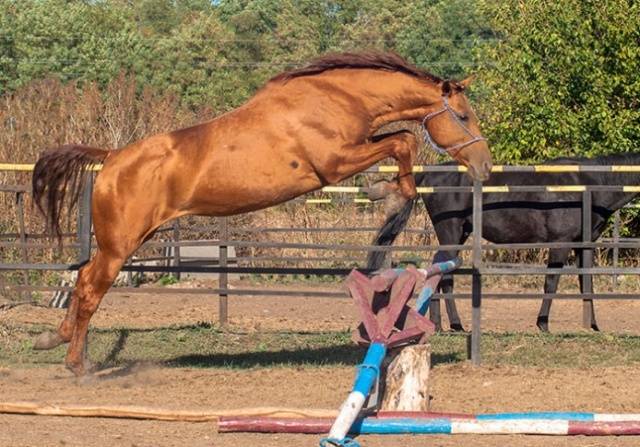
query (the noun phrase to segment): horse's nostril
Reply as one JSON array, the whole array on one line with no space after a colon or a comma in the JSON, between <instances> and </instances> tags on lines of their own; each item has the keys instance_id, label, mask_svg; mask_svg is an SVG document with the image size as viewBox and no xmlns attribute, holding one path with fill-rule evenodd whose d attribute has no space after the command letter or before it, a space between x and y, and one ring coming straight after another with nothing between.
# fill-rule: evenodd
<instances>
[{"instance_id":1,"label":"horse's nostril","mask_svg":"<svg viewBox=\"0 0 640 447\"><path fill-rule=\"evenodd\" d=\"M490 175L492 167L492 163L489 161L485 161L482 165L483 170L483 174L487 176L487 177Z\"/></svg>"}]
</instances>

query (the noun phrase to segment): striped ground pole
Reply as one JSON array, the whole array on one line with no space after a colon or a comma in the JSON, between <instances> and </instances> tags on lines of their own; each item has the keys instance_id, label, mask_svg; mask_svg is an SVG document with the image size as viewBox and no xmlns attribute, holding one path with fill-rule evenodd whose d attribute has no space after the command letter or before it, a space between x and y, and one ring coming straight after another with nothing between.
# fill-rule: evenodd
<instances>
[{"instance_id":1,"label":"striped ground pole","mask_svg":"<svg viewBox=\"0 0 640 447\"><path fill-rule=\"evenodd\" d=\"M452 414L438 413L395 412L382 413L377 417L372 417L357 419L349 431L349 435L378 434L490 434L573 435L606 436L640 435L640 414L606 414L559 412L517 413L506 413L479 415ZM328 418L280 418L258 417L222 417L219 422L219 432L303 433L326 433L333 421Z\"/></svg>"}]
</instances>

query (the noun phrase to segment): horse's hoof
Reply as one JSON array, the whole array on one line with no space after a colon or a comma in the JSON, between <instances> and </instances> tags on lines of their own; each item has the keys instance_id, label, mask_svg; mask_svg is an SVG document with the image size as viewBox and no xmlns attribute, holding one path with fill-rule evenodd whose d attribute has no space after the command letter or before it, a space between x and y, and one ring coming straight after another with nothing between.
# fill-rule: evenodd
<instances>
[{"instance_id":1,"label":"horse's hoof","mask_svg":"<svg viewBox=\"0 0 640 447\"><path fill-rule=\"evenodd\" d=\"M540 331L546 333L550 332L549 331L548 321L541 320L537 320L537 322L536 324Z\"/></svg>"},{"instance_id":2,"label":"horse's hoof","mask_svg":"<svg viewBox=\"0 0 640 447\"><path fill-rule=\"evenodd\" d=\"M87 386L96 384L100 380L93 374L85 373L84 375L78 376L76 378L76 383L81 386Z\"/></svg>"},{"instance_id":3,"label":"horse's hoof","mask_svg":"<svg viewBox=\"0 0 640 447\"><path fill-rule=\"evenodd\" d=\"M407 184L407 182L402 182L401 180L400 185L400 191L405 201L409 200L413 200L417 195L417 190L415 184L416 183Z\"/></svg>"},{"instance_id":4,"label":"horse's hoof","mask_svg":"<svg viewBox=\"0 0 640 447\"><path fill-rule=\"evenodd\" d=\"M83 378L91 376L95 368L92 362L85 358L83 361L77 364L73 363L66 363L66 368L74 374L80 383L84 383L88 381Z\"/></svg>"},{"instance_id":5,"label":"horse's hoof","mask_svg":"<svg viewBox=\"0 0 640 447\"><path fill-rule=\"evenodd\" d=\"M597 324L598 323L592 323L591 328L594 331L599 332L600 330Z\"/></svg>"},{"instance_id":6,"label":"horse's hoof","mask_svg":"<svg viewBox=\"0 0 640 447\"><path fill-rule=\"evenodd\" d=\"M463 326L459 323L454 323L450 325L450 329L455 332L465 332L465 330Z\"/></svg>"},{"instance_id":7,"label":"horse's hoof","mask_svg":"<svg viewBox=\"0 0 640 447\"><path fill-rule=\"evenodd\" d=\"M390 194L397 191L398 187L397 183L392 183L386 180L382 180L377 182L370 186L367 192L367 198L373 202L384 199Z\"/></svg>"},{"instance_id":8,"label":"horse's hoof","mask_svg":"<svg viewBox=\"0 0 640 447\"><path fill-rule=\"evenodd\" d=\"M38 350L48 350L56 347L66 342L60 337L60 335L56 332L48 331L40 334L34 342L33 349Z\"/></svg>"},{"instance_id":9,"label":"horse's hoof","mask_svg":"<svg viewBox=\"0 0 640 447\"><path fill-rule=\"evenodd\" d=\"M392 216L397 214L400 212L407 202L403 195L397 192L392 192L385 197L384 204L385 216Z\"/></svg>"}]
</instances>

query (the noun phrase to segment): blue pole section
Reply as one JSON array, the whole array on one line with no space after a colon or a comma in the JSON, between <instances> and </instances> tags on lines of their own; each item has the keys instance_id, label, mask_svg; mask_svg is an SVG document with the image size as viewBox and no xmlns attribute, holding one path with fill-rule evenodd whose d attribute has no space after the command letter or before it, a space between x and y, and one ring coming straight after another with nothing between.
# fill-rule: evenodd
<instances>
[{"instance_id":1,"label":"blue pole section","mask_svg":"<svg viewBox=\"0 0 640 447\"><path fill-rule=\"evenodd\" d=\"M350 433L353 435L362 434L451 434L452 428L451 419L415 419L411 418L383 419L365 418L367 419L361 419L355 422Z\"/></svg>"},{"instance_id":2,"label":"blue pole section","mask_svg":"<svg viewBox=\"0 0 640 447\"><path fill-rule=\"evenodd\" d=\"M386 353L387 349L385 345L378 342L374 342L369 347L362 364L358 366L359 371L352 390L360 393L367 397L373 385L379 374L379 370Z\"/></svg>"},{"instance_id":3,"label":"blue pole section","mask_svg":"<svg viewBox=\"0 0 640 447\"><path fill-rule=\"evenodd\" d=\"M430 301L434 291L431 287L425 286L420 293L416 301L416 311L422 315L425 315L429 307Z\"/></svg>"}]
</instances>

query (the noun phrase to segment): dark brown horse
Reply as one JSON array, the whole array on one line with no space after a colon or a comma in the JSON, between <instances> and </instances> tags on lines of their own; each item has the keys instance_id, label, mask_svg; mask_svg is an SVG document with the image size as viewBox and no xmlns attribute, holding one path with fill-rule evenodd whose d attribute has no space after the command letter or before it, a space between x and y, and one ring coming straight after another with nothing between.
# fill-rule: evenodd
<instances>
[{"instance_id":1,"label":"dark brown horse","mask_svg":"<svg viewBox=\"0 0 640 447\"><path fill-rule=\"evenodd\" d=\"M165 222L183 215L225 216L265 208L347 178L388 157L396 159L399 166L399 189L408 200L417 196L411 170L418 147L414 134L405 131L373 136L385 124L401 120L424 121L431 139L467 167L474 178L487 179L491 166L491 158L486 142L480 135L476 118L463 93L469 81L458 82L442 80L413 66L394 54L365 53L324 56L306 67L281 74L273 78L244 105L211 121L189 128L153 136L115 151L71 145L43 153L36 165L33 176L34 199L47 218L48 226L60 235L59 219L65 193L71 202L77 200L82 177L88 165L104 163L96 179L92 199L92 213L97 249L92 259L81 268L67 313L57 332L41 333L34 347L48 349L70 341L65 363L76 376L84 375L89 367L84 354L89 321L126 259Z\"/></svg>"}]
</instances>

